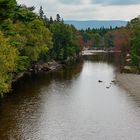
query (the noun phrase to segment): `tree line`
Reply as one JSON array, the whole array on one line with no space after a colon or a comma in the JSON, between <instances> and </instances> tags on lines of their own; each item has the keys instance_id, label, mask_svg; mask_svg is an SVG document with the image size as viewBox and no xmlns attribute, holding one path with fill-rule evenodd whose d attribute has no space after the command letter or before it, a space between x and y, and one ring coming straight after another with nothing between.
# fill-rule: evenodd
<instances>
[{"instance_id":1,"label":"tree line","mask_svg":"<svg viewBox=\"0 0 140 140\"><path fill-rule=\"evenodd\" d=\"M129 53L130 55L131 61L131 65L133 66L140 71L140 16L137 16L139 17L133 19L129 22L128 23L126 27L119 27L114 28L110 27L111 28L107 29L103 27L99 29L91 29L89 28L85 30L80 30L80 32L82 36L82 44L86 47L90 48L91 49L101 49L110 50L121 51L124 56Z\"/></svg>"},{"instance_id":2,"label":"tree line","mask_svg":"<svg viewBox=\"0 0 140 140\"><path fill-rule=\"evenodd\" d=\"M56 19L51 18L53 17L48 18L44 13L43 9L41 6L38 14L34 13L35 7L28 7L24 5L18 5L16 0L1 0L0 3L0 93L8 92L11 88L11 84L14 77L24 72L25 72L37 63L44 63L52 60L61 61L65 61L69 59L77 56L81 50L80 45L80 38L76 29L71 25L65 25L62 19L59 14L56 15Z\"/></svg>"}]
</instances>

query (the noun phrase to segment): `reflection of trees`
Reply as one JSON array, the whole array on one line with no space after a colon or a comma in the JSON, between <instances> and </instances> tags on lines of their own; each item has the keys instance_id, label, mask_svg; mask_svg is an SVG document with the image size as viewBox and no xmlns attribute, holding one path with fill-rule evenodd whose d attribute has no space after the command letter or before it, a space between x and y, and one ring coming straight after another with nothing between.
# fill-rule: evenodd
<instances>
[{"instance_id":1,"label":"reflection of trees","mask_svg":"<svg viewBox=\"0 0 140 140\"><path fill-rule=\"evenodd\" d=\"M28 125L28 121L30 121L29 125L32 124L36 126L38 125L34 122L32 123L33 120L29 120L31 116L35 117L35 112L40 109L42 101L43 100L47 101L49 94L47 97L47 91L50 87L54 88L52 83L54 82L59 83L58 86L62 84L68 85L68 86L72 83L73 79L77 77L80 73L83 67L83 63L84 62L80 61L65 69L60 70L47 73L42 73L34 75L28 75L21 79L15 86L16 87L12 94L8 96L1 101L0 106L0 125L1 123L0 134L1 134L0 139L8 139L6 135L8 134L14 136L15 134L15 140L17 137L16 135L20 135L20 133L22 137L22 127L25 127L25 125ZM120 66L120 54L118 53L98 53L94 55L83 56L83 60L87 61L98 62L102 62L109 63L118 67ZM30 128L34 128L34 126L29 126L25 132L26 133ZM41 90L43 89L45 90L43 94L42 94ZM38 115L36 119L35 118L36 122L39 116ZM45 99L43 99L44 97L45 95Z\"/></svg>"},{"instance_id":2,"label":"reflection of trees","mask_svg":"<svg viewBox=\"0 0 140 140\"><path fill-rule=\"evenodd\" d=\"M0 139L10 139L9 137L16 139L20 139L32 128L34 128L34 126L27 126L30 125L39 125L35 123L37 122L32 122L31 116L35 116L38 109L39 110L40 109L43 98L45 96L49 96L49 94L47 95L47 89L48 91L51 85L53 89L53 87L52 82L55 81L61 85L61 83L70 84L73 78L82 71L83 64L81 61L67 68L47 73L42 73L34 75L27 75L17 82L15 86L16 87L14 91L2 100L0 104L0 122L1 126L0 131ZM44 91L45 95L42 95L41 91L42 89L46 90ZM47 98L45 98L45 102L47 102ZM26 126L28 128L25 130Z\"/></svg>"},{"instance_id":3,"label":"reflection of trees","mask_svg":"<svg viewBox=\"0 0 140 140\"><path fill-rule=\"evenodd\" d=\"M97 52L99 53L95 53L92 55L83 56L84 58L84 60L89 60L95 62L101 62L114 63L118 60L115 59L119 59L119 55L114 53L103 53L105 52L101 53Z\"/></svg>"},{"instance_id":4,"label":"reflection of trees","mask_svg":"<svg viewBox=\"0 0 140 140\"><path fill-rule=\"evenodd\" d=\"M121 54L117 52L113 53L112 52L108 53L103 53L105 52L101 53L97 52L99 53L96 53L92 55L83 56L84 60L86 60L96 62L105 62L111 64L115 66L119 69L121 65L122 61L121 58Z\"/></svg>"},{"instance_id":5,"label":"reflection of trees","mask_svg":"<svg viewBox=\"0 0 140 140\"><path fill-rule=\"evenodd\" d=\"M74 77L76 77L74 76L82 71L83 64L82 60L80 60L71 66L67 67L67 68L45 73L40 73L31 75L27 75L19 81L14 86L15 89L14 92L21 92L19 93L23 92L24 94L24 95L30 91L30 94L38 91L42 88L41 87L47 86L45 87L49 86L49 85L53 80L61 82L65 82L66 80L70 80Z\"/></svg>"},{"instance_id":6,"label":"reflection of trees","mask_svg":"<svg viewBox=\"0 0 140 140\"><path fill-rule=\"evenodd\" d=\"M82 71L83 63L81 60L80 63L79 61L77 65L77 63L72 66L71 66L67 68L57 72L57 73L54 74L55 79L59 81L65 82L67 80L72 80L73 76L74 77Z\"/></svg>"}]
</instances>

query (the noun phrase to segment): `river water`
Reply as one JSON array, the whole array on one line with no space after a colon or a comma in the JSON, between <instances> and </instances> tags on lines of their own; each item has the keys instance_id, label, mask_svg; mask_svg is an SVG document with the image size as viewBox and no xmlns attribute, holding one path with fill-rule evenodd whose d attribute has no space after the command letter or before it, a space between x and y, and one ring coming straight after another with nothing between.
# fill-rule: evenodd
<instances>
[{"instance_id":1,"label":"river water","mask_svg":"<svg viewBox=\"0 0 140 140\"><path fill-rule=\"evenodd\" d=\"M0 140L140 140L140 105L137 99L129 94L122 88L118 86L118 84L111 83L115 78L118 62L117 55L109 54L99 54L97 55L84 56L84 59L67 69L51 72L47 74L39 74L25 77L17 83L17 88L3 99L0 100ZM98 80L102 80L103 82L99 84Z\"/></svg>"}]
</instances>

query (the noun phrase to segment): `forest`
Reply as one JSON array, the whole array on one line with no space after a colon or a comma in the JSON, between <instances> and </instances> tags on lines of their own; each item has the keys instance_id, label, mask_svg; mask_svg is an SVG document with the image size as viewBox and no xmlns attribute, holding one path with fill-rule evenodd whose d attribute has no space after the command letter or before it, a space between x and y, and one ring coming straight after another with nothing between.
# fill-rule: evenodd
<instances>
[{"instance_id":1,"label":"forest","mask_svg":"<svg viewBox=\"0 0 140 140\"><path fill-rule=\"evenodd\" d=\"M130 52L132 60L132 65L133 65L140 69L140 19L139 17L132 20L128 23L127 27L118 28L112 29L113 28L107 29L102 28L100 29L92 29L82 30L78 31L74 26L70 25L66 25L58 13L55 19L51 17L48 18L41 6L38 13L34 13L35 7L28 7L24 5L18 5L16 0L0 0L0 93L5 93L10 91L13 79L18 75L27 71L34 65L37 63L43 63L48 62L53 60L58 61L65 61L74 57L78 56L83 47L106 49L112 48L116 50L122 50L126 55L126 52Z\"/></svg>"},{"instance_id":2,"label":"forest","mask_svg":"<svg viewBox=\"0 0 140 140\"><path fill-rule=\"evenodd\" d=\"M133 19L129 22L128 23L126 27L119 27L114 28L110 27L109 29L106 29L103 27L99 29L91 29L89 28L85 30L80 30L80 34L81 34L83 39L82 44L84 46L85 46L90 49L99 49L108 50L121 51L122 55L127 56L125 55L130 54L131 62L131 66L135 67L139 72L140 70L140 16L137 16L139 17Z\"/></svg>"},{"instance_id":3,"label":"forest","mask_svg":"<svg viewBox=\"0 0 140 140\"><path fill-rule=\"evenodd\" d=\"M64 61L73 57L77 56L81 50L79 40L80 40L76 30L73 26L69 25L65 25L59 14L56 15L56 19L51 18L47 18L43 11L41 6L38 14L32 12L36 9L33 7L29 7L18 5L17 4L16 0L1 0L0 3L0 93L4 93L9 91L11 88L12 79L21 73L28 71L28 69L37 63L41 63L46 62L53 60L60 61Z\"/></svg>"}]
</instances>

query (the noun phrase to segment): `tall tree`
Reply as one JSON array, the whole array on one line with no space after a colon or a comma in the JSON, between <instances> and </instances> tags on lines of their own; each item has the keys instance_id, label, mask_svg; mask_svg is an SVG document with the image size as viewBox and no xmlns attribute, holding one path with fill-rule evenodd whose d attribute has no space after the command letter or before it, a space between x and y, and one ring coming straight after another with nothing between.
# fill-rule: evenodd
<instances>
[{"instance_id":1,"label":"tall tree","mask_svg":"<svg viewBox=\"0 0 140 140\"><path fill-rule=\"evenodd\" d=\"M53 19L51 15L49 22L50 22L51 25L53 23Z\"/></svg>"},{"instance_id":2,"label":"tall tree","mask_svg":"<svg viewBox=\"0 0 140 140\"><path fill-rule=\"evenodd\" d=\"M57 14L56 17L56 21L59 22L61 21L61 18L59 14Z\"/></svg>"},{"instance_id":3,"label":"tall tree","mask_svg":"<svg viewBox=\"0 0 140 140\"><path fill-rule=\"evenodd\" d=\"M42 6L40 6L39 15L39 16L42 20L44 17L44 12Z\"/></svg>"}]
</instances>

